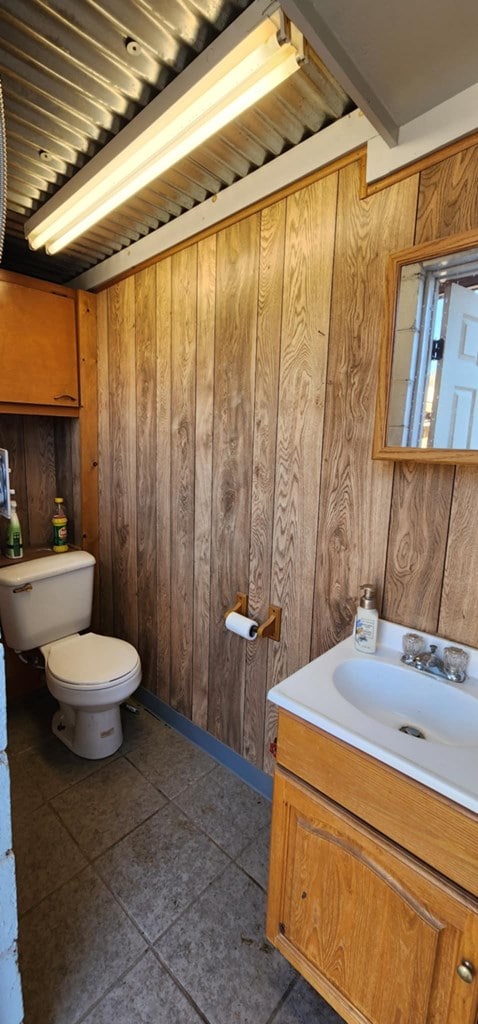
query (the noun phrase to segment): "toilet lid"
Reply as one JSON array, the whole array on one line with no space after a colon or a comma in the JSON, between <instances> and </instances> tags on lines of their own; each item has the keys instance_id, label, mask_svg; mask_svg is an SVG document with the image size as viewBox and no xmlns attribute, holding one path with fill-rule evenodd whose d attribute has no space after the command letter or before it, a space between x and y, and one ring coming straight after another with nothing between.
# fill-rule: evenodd
<instances>
[{"instance_id":1,"label":"toilet lid","mask_svg":"<svg viewBox=\"0 0 478 1024\"><path fill-rule=\"evenodd\" d=\"M131 673L139 665L139 657L135 648L127 642L119 639L88 633L58 641L51 646L48 657L48 668L55 677L67 683L82 685L95 685L114 682Z\"/></svg>"}]
</instances>

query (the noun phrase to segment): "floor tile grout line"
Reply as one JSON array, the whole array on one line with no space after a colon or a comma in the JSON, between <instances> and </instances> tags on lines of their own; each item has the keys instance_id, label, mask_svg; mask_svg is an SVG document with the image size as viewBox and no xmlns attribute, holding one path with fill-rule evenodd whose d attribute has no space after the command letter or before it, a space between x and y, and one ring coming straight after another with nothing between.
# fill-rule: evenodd
<instances>
[{"instance_id":1,"label":"floor tile grout line","mask_svg":"<svg viewBox=\"0 0 478 1024\"><path fill-rule=\"evenodd\" d=\"M273 1024L281 1008L284 1006L293 990L299 981L299 975L296 975L291 981L285 992L283 993L265 1024Z\"/></svg>"},{"instance_id":2,"label":"floor tile grout line","mask_svg":"<svg viewBox=\"0 0 478 1024\"><path fill-rule=\"evenodd\" d=\"M71 1023L74 1024L81 1024L89 1015L94 1009L96 1009L103 999L113 991L123 981L130 971L132 971L147 956L150 951L150 947L147 947L113 982L87 1009L81 1016Z\"/></svg>"},{"instance_id":3,"label":"floor tile grout line","mask_svg":"<svg viewBox=\"0 0 478 1024\"><path fill-rule=\"evenodd\" d=\"M135 919L131 911L114 892L108 881L104 879L100 872L96 868L96 875L108 890L110 894L150 948L154 950L156 943L165 936L171 927L176 924L193 905L197 901L201 898L211 885L217 881L230 867L234 862L230 861L206 885L177 915L157 937L151 940ZM95 868L94 864L90 865Z\"/></svg>"},{"instance_id":4,"label":"floor tile grout line","mask_svg":"<svg viewBox=\"0 0 478 1024\"><path fill-rule=\"evenodd\" d=\"M184 986L161 956L159 952L155 947L151 947L152 951L160 965L166 972L178 990L185 996L204 1024L210 1024L210 1020L196 1002L191 994Z\"/></svg>"}]
</instances>

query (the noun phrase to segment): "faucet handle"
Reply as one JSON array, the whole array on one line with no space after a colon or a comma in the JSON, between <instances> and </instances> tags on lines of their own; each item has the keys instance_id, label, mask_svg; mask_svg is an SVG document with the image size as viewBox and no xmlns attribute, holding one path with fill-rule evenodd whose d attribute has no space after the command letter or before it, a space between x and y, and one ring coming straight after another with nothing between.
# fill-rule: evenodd
<instances>
[{"instance_id":1,"label":"faucet handle","mask_svg":"<svg viewBox=\"0 0 478 1024\"><path fill-rule=\"evenodd\" d=\"M406 664L412 664L417 654L423 650L424 646L424 640L422 636L418 634L410 632L403 635L402 642L403 655L401 660Z\"/></svg>"},{"instance_id":2,"label":"faucet handle","mask_svg":"<svg viewBox=\"0 0 478 1024\"><path fill-rule=\"evenodd\" d=\"M452 646L444 648L444 668L446 676L450 681L459 682L463 682L466 678L466 670L469 658L468 652L458 647Z\"/></svg>"}]
</instances>

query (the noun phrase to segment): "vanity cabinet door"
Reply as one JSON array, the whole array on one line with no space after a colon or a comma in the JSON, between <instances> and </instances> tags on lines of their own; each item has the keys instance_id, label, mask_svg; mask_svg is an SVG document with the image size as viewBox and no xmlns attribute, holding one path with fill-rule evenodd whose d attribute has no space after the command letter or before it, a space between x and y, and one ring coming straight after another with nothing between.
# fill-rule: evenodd
<instances>
[{"instance_id":1,"label":"vanity cabinet door","mask_svg":"<svg viewBox=\"0 0 478 1024\"><path fill-rule=\"evenodd\" d=\"M278 769L275 775L267 933L270 940L348 1022L378 1024L475 1024L478 1007L478 987L475 975L469 984L457 974L457 967L463 960L478 965L478 906L476 902L327 799Z\"/></svg>"}]
</instances>

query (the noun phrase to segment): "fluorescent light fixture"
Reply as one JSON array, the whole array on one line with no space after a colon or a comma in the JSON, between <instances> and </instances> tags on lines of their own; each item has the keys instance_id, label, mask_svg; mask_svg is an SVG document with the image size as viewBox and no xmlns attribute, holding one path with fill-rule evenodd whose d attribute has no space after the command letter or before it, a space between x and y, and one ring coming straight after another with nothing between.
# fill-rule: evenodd
<instances>
[{"instance_id":1,"label":"fluorescent light fixture","mask_svg":"<svg viewBox=\"0 0 478 1024\"><path fill-rule=\"evenodd\" d=\"M161 94L35 214L25 224L25 234L32 250L45 246L48 253L55 254L151 182L286 79L298 69L301 49L278 31L276 20L268 18L263 21L213 67L206 62L207 70L186 92L166 106L169 87ZM159 100L158 116L153 115Z\"/></svg>"}]
</instances>

